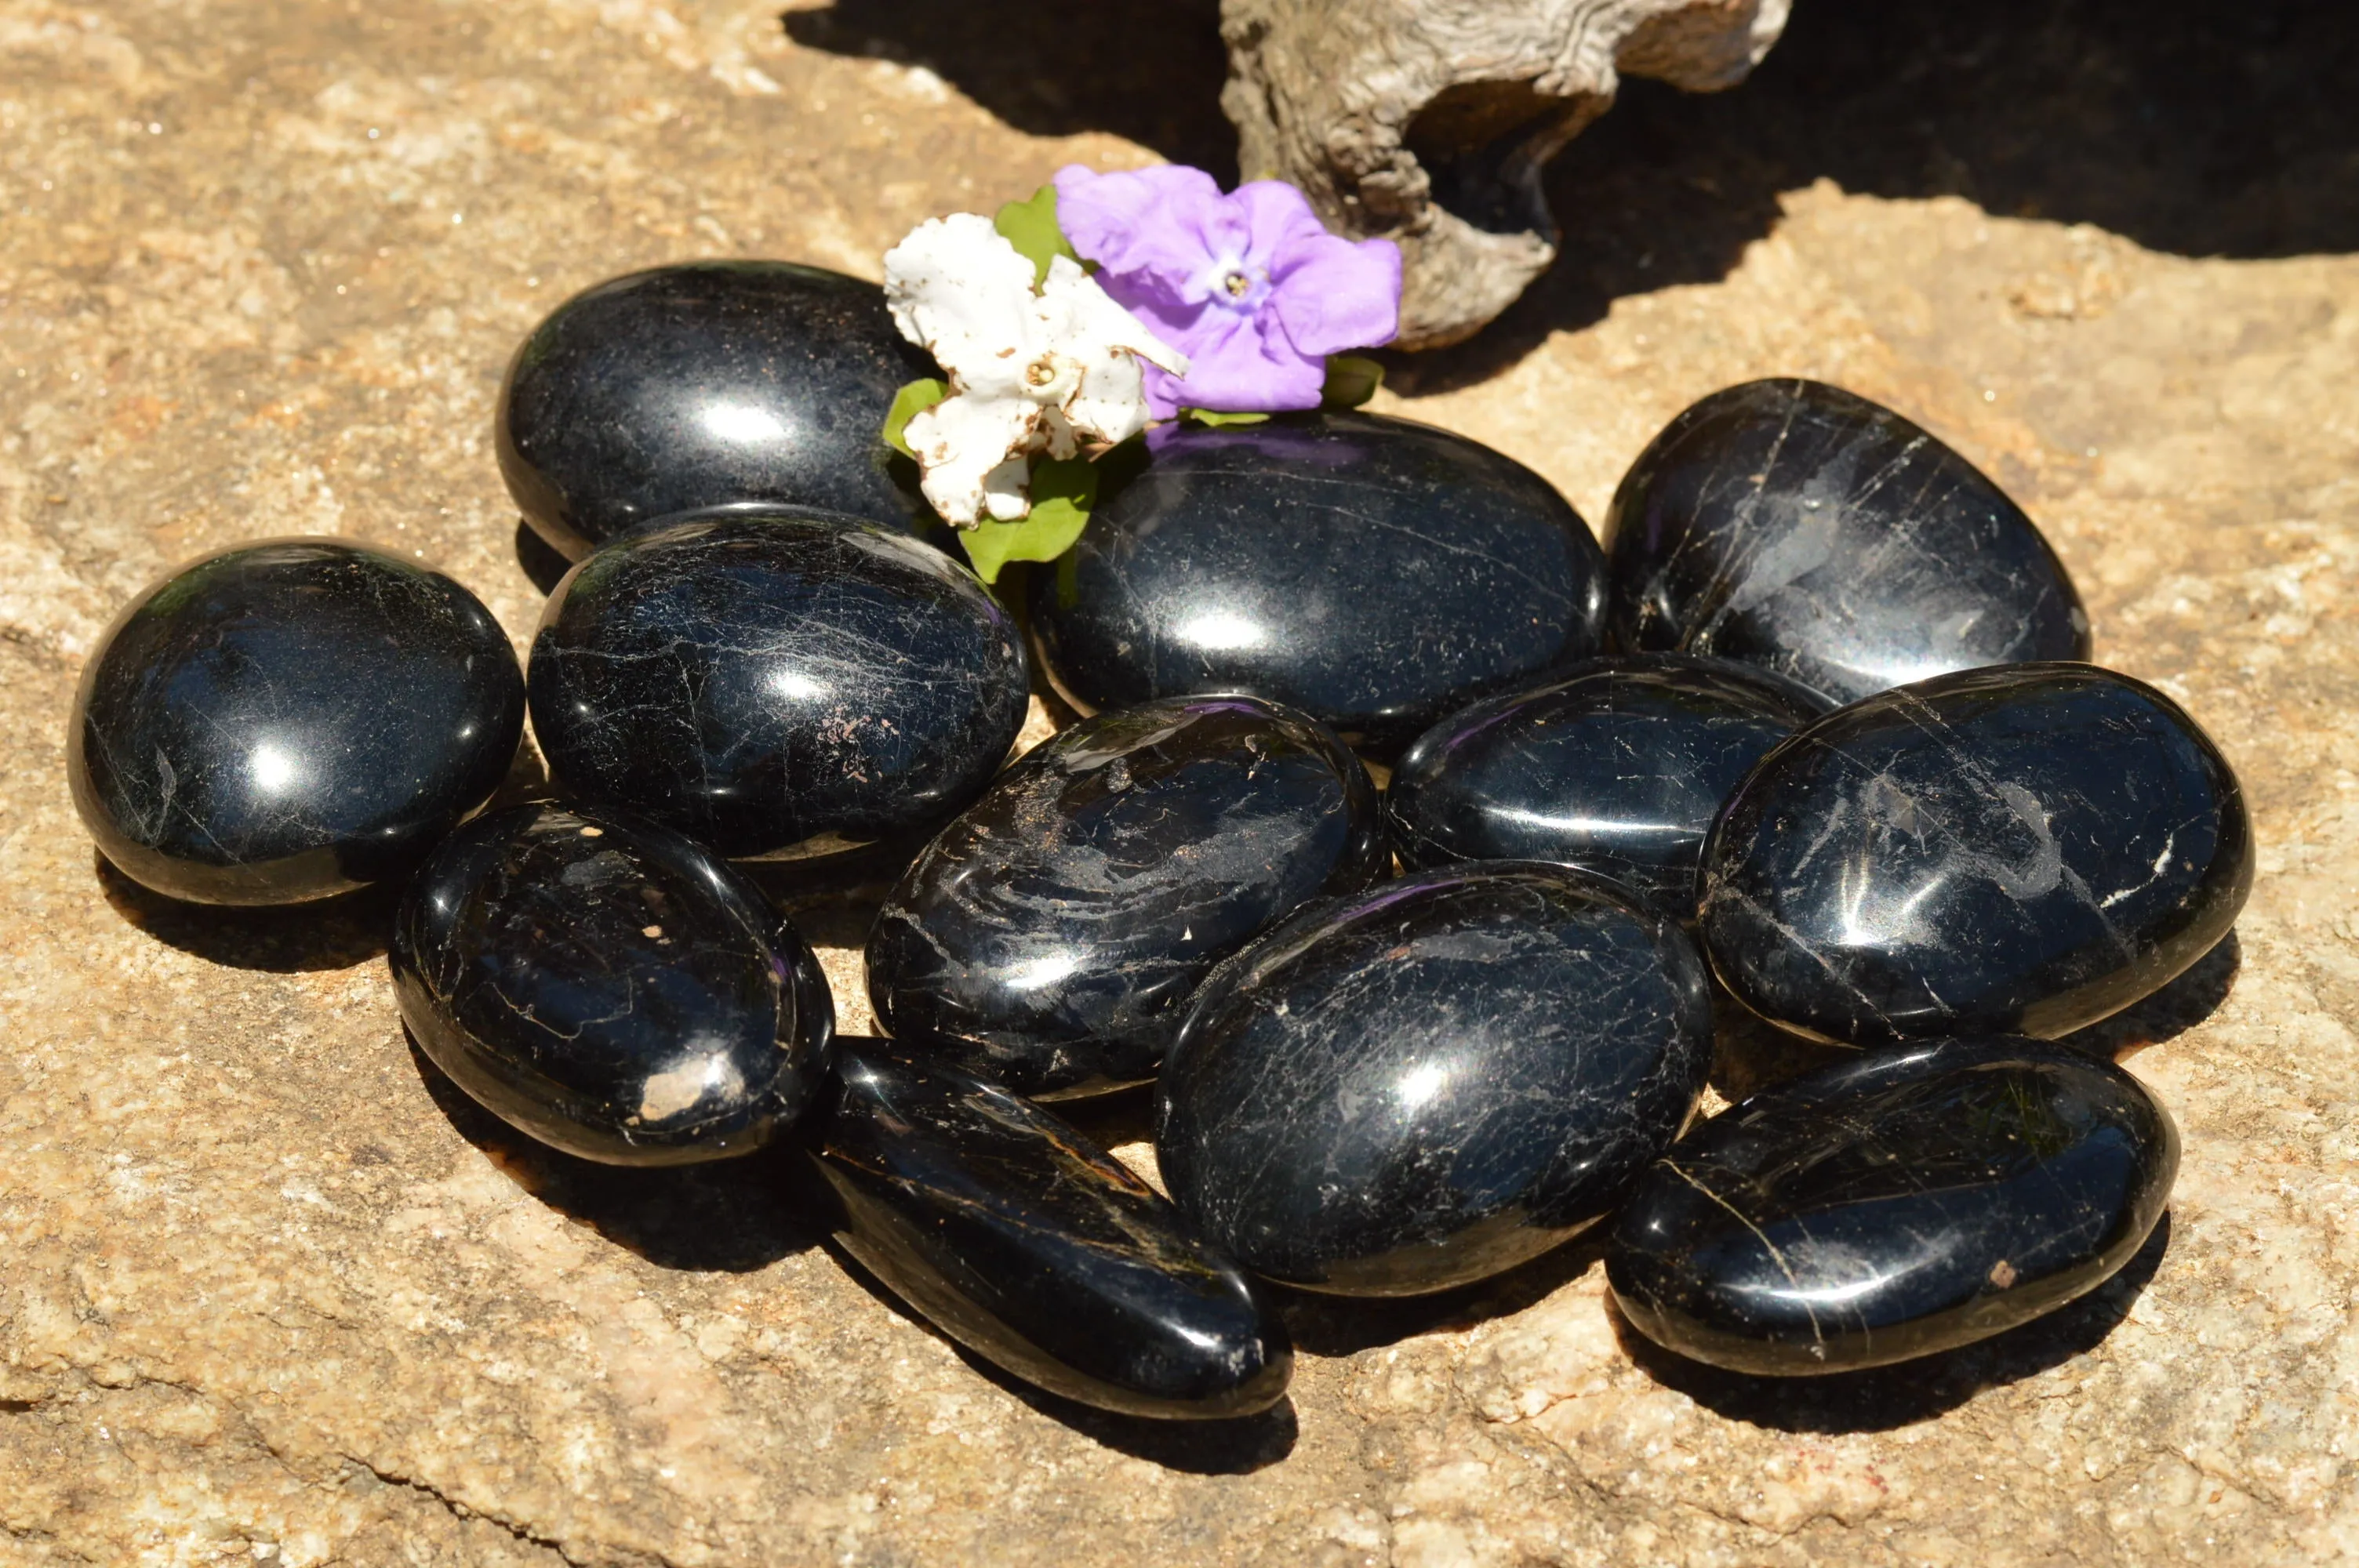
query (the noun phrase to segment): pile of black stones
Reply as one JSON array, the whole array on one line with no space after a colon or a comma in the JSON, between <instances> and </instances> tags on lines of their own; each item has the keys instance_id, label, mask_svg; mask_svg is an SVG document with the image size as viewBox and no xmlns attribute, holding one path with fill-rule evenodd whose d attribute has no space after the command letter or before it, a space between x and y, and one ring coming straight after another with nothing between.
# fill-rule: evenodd
<instances>
[{"instance_id":1,"label":"pile of black stones","mask_svg":"<svg viewBox=\"0 0 2359 1568\"><path fill-rule=\"evenodd\" d=\"M639 1167L725 1159L773 1145L851 1256L943 1332L1025 1380L1086 1404L1146 1416L1242 1416L1283 1399L1292 1355L1272 1287L1373 1297L1440 1292L1511 1270L1603 1221L1613 1297L1629 1325L1683 1356L1755 1374L1834 1372L1958 1346L2049 1313L2120 1270L2161 1217L2179 1157L2170 1118L2108 1056L2059 1040L2166 985L2227 934L2250 885L2254 849L2239 784L2212 741L2161 691L2096 665L2079 595L2034 524L1988 478L1901 416L1827 384L1764 380L1708 395L1658 436L1619 486L1603 536L1532 471L1462 436L1362 412L1165 428L1113 456L1097 516L1072 552L992 592L962 563L875 435L896 386L930 367L895 333L875 287L799 265L737 262L675 266L611 281L562 305L516 353L496 416L500 465L530 527L575 565L550 594L525 675L484 606L440 572L336 538L248 543L186 565L125 611L84 671L68 748L73 798L108 861L150 890L213 905L285 904L402 883L389 957L401 1016L424 1055L491 1113L571 1156ZM866 982L885 1039L840 1040L818 961L745 863L833 864L885 846L901 868L866 942ZM1719 1020L1857 1049L1698 1123ZM1152 1085L1162 1196L1059 1115L1056 1103ZM527 712L549 779L543 799L482 812L515 761ZM1074 721L1010 762L1038 675Z\"/></svg>"}]
</instances>

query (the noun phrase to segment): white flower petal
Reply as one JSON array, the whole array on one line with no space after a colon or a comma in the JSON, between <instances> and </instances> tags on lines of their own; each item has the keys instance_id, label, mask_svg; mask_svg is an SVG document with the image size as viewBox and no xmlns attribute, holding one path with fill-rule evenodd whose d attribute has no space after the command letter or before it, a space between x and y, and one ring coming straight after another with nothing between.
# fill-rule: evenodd
<instances>
[{"instance_id":1,"label":"white flower petal","mask_svg":"<svg viewBox=\"0 0 2359 1568\"><path fill-rule=\"evenodd\" d=\"M1028 488L1030 464L1027 457L1013 457L985 475L983 482L985 509L992 518L1012 522L1028 515L1030 509Z\"/></svg>"},{"instance_id":2,"label":"white flower petal","mask_svg":"<svg viewBox=\"0 0 2359 1568\"><path fill-rule=\"evenodd\" d=\"M902 335L928 349L952 377L968 385L1006 377L1011 359L1019 366L1043 345L1031 290L1037 269L981 214L960 213L924 222L885 256L886 301Z\"/></svg>"},{"instance_id":3,"label":"white flower petal","mask_svg":"<svg viewBox=\"0 0 2359 1568\"><path fill-rule=\"evenodd\" d=\"M1025 454L1033 447L1042 410L1027 400L952 396L921 412L910 420L904 436L921 466L921 490L929 503L953 525L972 526L980 521L986 501L986 487L996 481L1005 490L1010 482L999 470L1013 461L1022 470ZM1023 473L1019 470L1013 484L1020 497Z\"/></svg>"},{"instance_id":4,"label":"white flower petal","mask_svg":"<svg viewBox=\"0 0 2359 1568\"><path fill-rule=\"evenodd\" d=\"M1189 363L1186 356L1157 338L1136 317L1113 300L1087 273L1068 257L1053 257L1040 297L1044 319L1060 346L1085 360L1092 356L1080 351L1083 345L1120 348L1176 375L1185 375Z\"/></svg>"}]
</instances>

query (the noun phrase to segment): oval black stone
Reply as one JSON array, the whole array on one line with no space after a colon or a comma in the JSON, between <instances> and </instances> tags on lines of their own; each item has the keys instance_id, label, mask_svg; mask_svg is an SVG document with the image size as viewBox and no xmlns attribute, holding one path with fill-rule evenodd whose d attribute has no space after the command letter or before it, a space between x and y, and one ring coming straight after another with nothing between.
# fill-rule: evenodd
<instances>
[{"instance_id":1,"label":"oval black stone","mask_svg":"<svg viewBox=\"0 0 2359 1568\"><path fill-rule=\"evenodd\" d=\"M1998 1032L2052 1038L2107 1016L2169 981L2226 935L2251 888L2256 849L2236 777L2212 741L2169 697L2134 679L2085 665L2026 665L1944 676L1870 698L1816 721L1767 755L1732 796L1707 845L1700 928L1715 970L1735 996L1769 1021L1814 1038L1857 1045L1955 1033Z\"/></svg>"},{"instance_id":2,"label":"oval black stone","mask_svg":"<svg viewBox=\"0 0 2359 1568\"><path fill-rule=\"evenodd\" d=\"M809 1105L826 1070L833 1028L832 1002L812 951L740 873L697 844L651 823L538 803L485 815L440 845L405 893L389 957L400 1013L422 1052L468 1095L524 1132L569 1153L609 1163L665 1166L742 1154L766 1143Z\"/></svg>"},{"instance_id":3,"label":"oval black stone","mask_svg":"<svg viewBox=\"0 0 2359 1568\"><path fill-rule=\"evenodd\" d=\"M133 880L169 896L211 903L257 905L313 900L406 875L457 822L489 798L515 759L524 719L524 685L506 635L482 603L445 574L334 538L290 538L236 546L191 561L136 598L104 634L82 672L67 743L69 784L79 813L106 859Z\"/></svg>"},{"instance_id":4,"label":"oval black stone","mask_svg":"<svg viewBox=\"0 0 2359 1568\"><path fill-rule=\"evenodd\" d=\"M573 570L549 599L527 676L535 735L557 782L583 801L658 819L734 859L817 854L940 824L982 790L1012 746L1028 704L1027 661L1012 619L966 568L914 538L838 516L779 511L757 518L728 517L677 524L615 540Z\"/></svg>"},{"instance_id":5,"label":"oval black stone","mask_svg":"<svg viewBox=\"0 0 2359 1568\"><path fill-rule=\"evenodd\" d=\"M1693 921L1704 838L1723 800L1764 753L1828 706L1812 692L1748 666L1674 654L1597 662L1470 706L1439 722L1413 742L1394 771L1386 798L1393 846L1410 870L1471 860L1534 860L1573 865L1619 882Z\"/></svg>"},{"instance_id":6,"label":"oval black stone","mask_svg":"<svg viewBox=\"0 0 2359 1568\"><path fill-rule=\"evenodd\" d=\"M1711 395L1680 415L1647 447L1621 482L1603 527L1611 565L1610 636L1621 651L1686 652L1763 665L1843 702L1941 673L2019 661L2087 659L2091 653L2089 620L2067 572L2034 524L1998 487L1940 441L1892 411L1838 388L1800 379L1755 381Z\"/></svg>"},{"instance_id":7,"label":"oval black stone","mask_svg":"<svg viewBox=\"0 0 2359 1568\"><path fill-rule=\"evenodd\" d=\"M2096 1056L2023 1039L1986 1037L1937 1041L1838 1065L1764 1092L1694 1130L1647 1172L1613 1222L1606 1261L1614 1298L1627 1320L1659 1345L1717 1366L1755 1374L1816 1374L1878 1366L1967 1344L2031 1320L2100 1285L2132 1259L2163 1214L2178 1165L2179 1137L2169 1115L2128 1073Z\"/></svg>"},{"instance_id":8,"label":"oval black stone","mask_svg":"<svg viewBox=\"0 0 2359 1568\"><path fill-rule=\"evenodd\" d=\"M1242 1269L1190 1230L1171 1205L1067 1123L997 1086L946 1065L920 1065L893 1054L888 1042L843 1048L826 1110L813 1117L809 1144L814 1162L842 1203L838 1232L845 1249L919 1314L978 1355L1049 1392L1101 1408L1140 1416L1217 1418L1255 1414L1284 1398L1293 1357L1282 1323Z\"/></svg>"},{"instance_id":9,"label":"oval black stone","mask_svg":"<svg viewBox=\"0 0 2359 1568\"><path fill-rule=\"evenodd\" d=\"M1030 605L1045 667L1060 692L1083 713L1165 697L1245 692L1293 705L1337 729L1349 742L1388 751L1481 691L1598 652L1603 602L1603 557L1586 525L1545 480L1470 439L1410 422L1359 414L1326 414L1225 428L1165 427L1150 436L1151 458L1137 473L1110 484L1087 532L1055 568L1033 571Z\"/></svg>"},{"instance_id":10,"label":"oval black stone","mask_svg":"<svg viewBox=\"0 0 2359 1568\"><path fill-rule=\"evenodd\" d=\"M867 981L878 1020L907 1051L952 1061L1029 1095L1093 1093L1151 1078L1188 993L1216 961L1311 897L1363 887L1384 865L1375 793L1363 766L1332 733L1306 716L1248 697L1169 699L1081 720L1027 755L928 845L884 903L867 944Z\"/></svg>"},{"instance_id":11,"label":"oval black stone","mask_svg":"<svg viewBox=\"0 0 2359 1568\"><path fill-rule=\"evenodd\" d=\"M1702 1088L1712 1049L1705 968L1677 923L1603 883L1563 868L1488 862L1430 872L1307 908L1215 969L1193 999L1158 1079L1158 1158L1173 1201L1249 1268L1288 1284L1352 1294L1411 1294L1458 1286L1527 1260L1595 1221L1680 1130Z\"/></svg>"},{"instance_id":12,"label":"oval black stone","mask_svg":"<svg viewBox=\"0 0 2359 1568\"><path fill-rule=\"evenodd\" d=\"M622 533L670 514L731 502L766 501L824 508L904 529L926 514L911 483L896 477L880 432L898 386L939 371L894 328L878 286L822 269L777 261L703 261L642 271L602 283L566 301L534 329L513 359L496 406L495 440L502 473L529 524L571 560Z\"/></svg>"}]
</instances>

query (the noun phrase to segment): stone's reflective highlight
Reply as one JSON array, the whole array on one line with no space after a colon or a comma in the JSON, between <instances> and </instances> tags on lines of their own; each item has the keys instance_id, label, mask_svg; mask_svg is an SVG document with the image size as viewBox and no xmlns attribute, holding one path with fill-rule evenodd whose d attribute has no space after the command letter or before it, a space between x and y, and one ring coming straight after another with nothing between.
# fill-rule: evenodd
<instances>
[{"instance_id":1,"label":"stone's reflective highlight","mask_svg":"<svg viewBox=\"0 0 2359 1568\"><path fill-rule=\"evenodd\" d=\"M1031 616L1046 668L1060 692L1083 712L1172 696L1246 692L1306 709L1356 744L1393 751L1438 717L1487 689L1596 654L1603 611L1603 557L1583 522L1544 480L1507 458L1461 437L1403 420L1337 412L1224 428L1164 427L1150 436L1151 459L1127 478L1109 481L1089 529L1066 558L1031 574Z\"/></svg>"},{"instance_id":2,"label":"stone's reflective highlight","mask_svg":"<svg viewBox=\"0 0 2359 1568\"><path fill-rule=\"evenodd\" d=\"M1463 1284L1527 1261L1596 1220L1680 1130L1701 1091L1712 1051L1705 968L1677 923L1600 882L1563 868L1495 863L1448 868L1309 907L1215 969L1194 997L1158 1080L1158 1156L1172 1200L1248 1267L1288 1284L1352 1294L1413 1294Z\"/></svg>"},{"instance_id":3,"label":"stone's reflective highlight","mask_svg":"<svg viewBox=\"0 0 2359 1568\"><path fill-rule=\"evenodd\" d=\"M471 1097L521 1130L568 1153L610 1163L666 1166L741 1154L766 1143L810 1103L827 1067L833 1027L832 1001L812 951L740 873L697 844L648 822L535 803L470 822L438 849L404 895L389 957L401 1015L422 1051Z\"/></svg>"},{"instance_id":4,"label":"stone's reflective highlight","mask_svg":"<svg viewBox=\"0 0 2359 1568\"><path fill-rule=\"evenodd\" d=\"M618 539L577 568L549 597L527 673L535 735L557 782L584 802L653 817L734 859L815 854L938 825L982 790L1014 743L1028 702L1027 661L1012 619L965 568L908 536L830 514L777 510L757 517L730 516L678 524Z\"/></svg>"},{"instance_id":5,"label":"stone's reflective highlight","mask_svg":"<svg viewBox=\"0 0 2359 1568\"><path fill-rule=\"evenodd\" d=\"M318 899L406 875L457 822L489 798L515 758L524 715L524 686L506 636L483 604L445 574L334 538L291 538L235 546L190 562L134 600L103 635L82 672L66 746L69 783L79 814L107 859L133 880L173 898L255 906Z\"/></svg>"},{"instance_id":6,"label":"stone's reflective highlight","mask_svg":"<svg viewBox=\"0 0 2359 1568\"><path fill-rule=\"evenodd\" d=\"M2092 650L2088 618L2068 574L2035 525L1999 488L1944 444L1892 411L1831 385L1786 378L1752 382L1711 395L1679 416L1647 448L1619 486L1603 529L1611 562L1610 636L1623 652L1687 652L1760 664L1846 703L1897 685L1962 669L2029 660L2086 660Z\"/></svg>"},{"instance_id":7,"label":"stone's reflective highlight","mask_svg":"<svg viewBox=\"0 0 2359 1568\"><path fill-rule=\"evenodd\" d=\"M1573 865L1618 881L1690 921L1696 908L1703 840L1722 803L1764 752L1827 708L1816 694L1747 666L1675 654L1592 663L1473 705L1442 719L1416 741L1395 769L1386 798L1391 839L1405 866L1417 869L1471 860L1534 860Z\"/></svg>"},{"instance_id":8,"label":"stone's reflective highlight","mask_svg":"<svg viewBox=\"0 0 2359 1568\"><path fill-rule=\"evenodd\" d=\"M879 432L897 389L908 380L938 373L929 358L900 339L875 285L821 269L777 262L718 260L657 268L604 282L561 304L526 338L509 369L495 412L495 449L511 493L532 527L571 560L625 532L670 514L726 503L765 501L833 510L903 529L926 514L913 489L894 475Z\"/></svg>"},{"instance_id":9,"label":"stone's reflective highlight","mask_svg":"<svg viewBox=\"0 0 2359 1568\"><path fill-rule=\"evenodd\" d=\"M2169 982L2227 934L2252 884L2255 849L2241 788L2217 747L2175 702L2144 683L2086 665L2045 664L1963 672L1895 690L1823 717L1768 754L1731 797L1707 844L1700 928L1716 973L1739 999L1769 1021L1817 1039L1862 1044L1965 1032L2009 1032L2051 1039L2111 1014Z\"/></svg>"},{"instance_id":10,"label":"stone's reflective highlight","mask_svg":"<svg viewBox=\"0 0 2359 1568\"><path fill-rule=\"evenodd\" d=\"M2134 1078L2109 1062L2068 1048L2004 1036L1930 1042L1823 1069L1758 1095L1694 1130L1648 1170L1614 1220L1606 1265L1616 1302L1634 1326L1667 1348L1718 1366L1753 1374L1811 1374L1879 1366L1971 1343L2031 1320L2099 1286L2132 1259L2163 1214L2178 1166L2179 1137L2169 1115Z\"/></svg>"},{"instance_id":11,"label":"stone's reflective highlight","mask_svg":"<svg viewBox=\"0 0 2359 1568\"><path fill-rule=\"evenodd\" d=\"M1084 1094L1151 1078L1188 993L1214 962L1310 897L1363 887L1385 864L1375 792L1359 761L1326 729L1304 715L1247 697L1169 699L1081 720L1027 755L929 844L883 905L866 948L869 991L881 1024L915 1055L951 1060L1027 1094Z\"/></svg>"},{"instance_id":12,"label":"stone's reflective highlight","mask_svg":"<svg viewBox=\"0 0 2359 1568\"><path fill-rule=\"evenodd\" d=\"M989 1082L946 1065L922 1065L893 1054L890 1043L864 1041L841 1050L835 1086L806 1140L813 1161L842 1203L839 1236L848 1250L920 1314L976 1354L1049 1392L1103 1409L1138 1416L1217 1418L1249 1415L1277 1404L1289 1381L1293 1354L1282 1324L1243 1270L1189 1228L1169 1203L1059 1118Z\"/></svg>"}]
</instances>

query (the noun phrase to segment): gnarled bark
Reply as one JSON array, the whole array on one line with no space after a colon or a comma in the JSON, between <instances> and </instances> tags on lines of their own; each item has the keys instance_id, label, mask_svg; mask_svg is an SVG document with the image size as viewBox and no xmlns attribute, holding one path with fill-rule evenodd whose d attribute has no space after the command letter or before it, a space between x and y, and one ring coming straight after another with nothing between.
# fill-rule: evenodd
<instances>
[{"instance_id":1,"label":"gnarled bark","mask_svg":"<svg viewBox=\"0 0 2359 1568\"><path fill-rule=\"evenodd\" d=\"M1658 78L1688 91L1715 91L1742 80L1778 37L1789 0L1223 0L1223 29L1232 62L1223 106L1239 130L1244 177L1292 180L1339 232L1397 240L1407 264L1400 347L1436 348L1468 337L1505 308L1556 256L1558 233L1539 185L1545 162L1611 104L1622 73Z\"/></svg>"}]
</instances>

